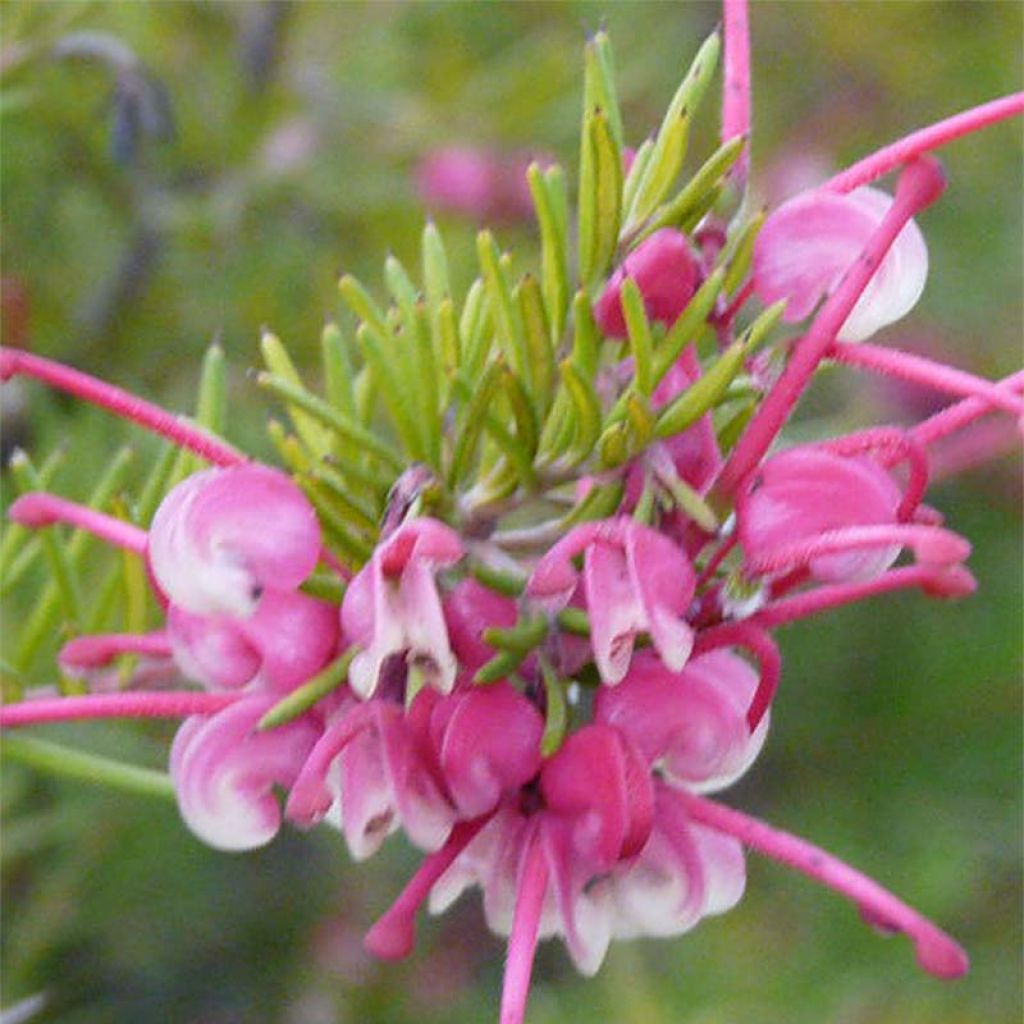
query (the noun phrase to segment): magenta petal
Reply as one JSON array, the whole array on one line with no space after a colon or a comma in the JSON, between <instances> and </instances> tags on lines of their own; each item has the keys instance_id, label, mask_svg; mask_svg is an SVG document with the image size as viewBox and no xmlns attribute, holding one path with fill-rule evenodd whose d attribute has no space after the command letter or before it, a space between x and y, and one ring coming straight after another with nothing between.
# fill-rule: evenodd
<instances>
[{"instance_id":1,"label":"magenta petal","mask_svg":"<svg viewBox=\"0 0 1024 1024\"><path fill-rule=\"evenodd\" d=\"M487 687L475 687L450 699L456 706L444 729L440 752L440 761L445 783L462 817L472 818L486 813L495 807L503 795L512 793L532 778L540 768L540 743L544 725L543 719L536 707L508 684L503 682Z\"/></svg>"},{"instance_id":2,"label":"magenta petal","mask_svg":"<svg viewBox=\"0 0 1024 1024\"><path fill-rule=\"evenodd\" d=\"M149 561L156 582L174 603L196 614L224 612L240 615L250 614L265 588L294 589L306 578L317 564L320 547L320 531L315 511L297 486L284 473L256 464L248 463L234 467L208 470L189 477L171 491L158 508L149 534Z\"/></svg>"},{"instance_id":3,"label":"magenta petal","mask_svg":"<svg viewBox=\"0 0 1024 1024\"><path fill-rule=\"evenodd\" d=\"M240 700L210 717L188 719L179 730L172 746L170 767L182 816L191 830L207 844L222 850L245 850L264 845L276 835L281 821L281 810L273 786L290 787L316 740L319 730L308 719L299 719L273 730L256 732L256 724L273 703L273 698L261 696Z\"/></svg>"},{"instance_id":4,"label":"magenta petal","mask_svg":"<svg viewBox=\"0 0 1024 1024\"><path fill-rule=\"evenodd\" d=\"M584 580L592 643L595 662L603 682L610 685L618 683L627 672L633 652L635 635L647 628L649 624L632 579L625 554L619 547L596 541L586 552L584 564Z\"/></svg>"},{"instance_id":5,"label":"magenta petal","mask_svg":"<svg viewBox=\"0 0 1024 1024\"><path fill-rule=\"evenodd\" d=\"M260 678L271 689L285 693L304 683L323 668L337 653L339 638L338 614L335 606L297 591L267 591L255 614L240 623L241 629L262 656Z\"/></svg>"}]
</instances>

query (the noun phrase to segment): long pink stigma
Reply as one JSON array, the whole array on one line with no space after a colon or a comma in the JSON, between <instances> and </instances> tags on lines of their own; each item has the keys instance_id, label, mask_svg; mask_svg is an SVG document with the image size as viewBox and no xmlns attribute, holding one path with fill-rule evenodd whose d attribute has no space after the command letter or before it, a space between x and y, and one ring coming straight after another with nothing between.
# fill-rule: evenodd
<instances>
[{"instance_id":1,"label":"long pink stigma","mask_svg":"<svg viewBox=\"0 0 1024 1024\"><path fill-rule=\"evenodd\" d=\"M909 431L913 439L926 446L932 444L968 426L976 420L991 412L991 405L977 397L972 397L950 406L918 424ZM1024 390L1024 371L1019 371L999 381L995 386L1001 390L1012 393L1018 393Z\"/></svg>"},{"instance_id":2,"label":"long pink stigma","mask_svg":"<svg viewBox=\"0 0 1024 1024\"><path fill-rule=\"evenodd\" d=\"M888 468L905 459L908 467L908 480L896 517L902 522L911 519L921 502L927 489L930 473L927 453L923 445L904 429L893 427L876 427L832 439L820 444L821 449L840 455L848 456L872 453L880 457L883 466Z\"/></svg>"},{"instance_id":3,"label":"long pink stigma","mask_svg":"<svg viewBox=\"0 0 1024 1024\"><path fill-rule=\"evenodd\" d=\"M549 871L539 832L534 830L528 838L520 872L513 922L509 939L499 1019L499 1024L522 1024L524 1017L544 900L547 892Z\"/></svg>"},{"instance_id":4,"label":"long pink stigma","mask_svg":"<svg viewBox=\"0 0 1024 1024\"><path fill-rule=\"evenodd\" d=\"M116 718L182 718L194 715L212 715L240 698L240 694L219 692L213 693L194 691L161 691L87 695L40 699L30 699L0 707L0 728L10 728L59 722Z\"/></svg>"},{"instance_id":5,"label":"long pink stigma","mask_svg":"<svg viewBox=\"0 0 1024 1024\"><path fill-rule=\"evenodd\" d=\"M945 179L938 161L927 157L906 167L900 178L893 202L858 258L845 273L840 283L822 306L807 333L796 345L782 373L742 435L721 473L717 487L726 494L732 494L760 462L781 430L833 341L901 230L914 215L939 198L945 186Z\"/></svg>"},{"instance_id":6,"label":"long pink stigma","mask_svg":"<svg viewBox=\"0 0 1024 1024\"><path fill-rule=\"evenodd\" d=\"M976 588L976 580L964 566L939 566L919 564L890 570L871 580L853 583L823 585L795 596L771 602L746 620L750 624L769 629L823 612L883 594L918 587L934 597L955 598L970 595Z\"/></svg>"},{"instance_id":7,"label":"long pink stigma","mask_svg":"<svg viewBox=\"0 0 1024 1024\"><path fill-rule=\"evenodd\" d=\"M724 58L721 139L723 144L738 136L749 136L751 128L751 64L748 9L747 0L723 0ZM741 188L745 186L749 164L749 143L739 157L731 172L734 179Z\"/></svg>"},{"instance_id":8,"label":"long pink stigma","mask_svg":"<svg viewBox=\"0 0 1024 1024\"><path fill-rule=\"evenodd\" d=\"M58 661L62 668L74 671L103 666L122 654L137 654L149 657L169 657L173 654L167 632L160 630L144 634L111 634L89 635L75 638L64 645L58 656Z\"/></svg>"},{"instance_id":9,"label":"long pink stigma","mask_svg":"<svg viewBox=\"0 0 1024 1024\"><path fill-rule=\"evenodd\" d=\"M441 849L425 857L421 865L392 905L370 929L364 939L364 946L373 956L388 960L402 959L411 952L415 943L415 917L434 885L491 818L491 814L473 820L457 822Z\"/></svg>"},{"instance_id":10,"label":"long pink stigma","mask_svg":"<svg viewBox=\"0 0 1024 1024\"><path fill-rule=\"evenodd\" d=\"M59 523L63 523L88 532L112 545L144 556L147 548L147 534L145 530L86 506L43 492L32 492L19 497L11 506L8 513L11 520L29 528L39 528Z\"/></svg>"},{"instance_id":11,"label":"long pink stigma","mask_svg":"<svg viewBox=\"0 0 1024 1024\"><path fill-rule=\"evenodd\" d=\"M826 182L823 188L836 192L845 193L873 181L900 166L934 149L1000 121L1024 112L1024 92L1018 92L980 105L912 133L862 159Z\"/></svg>"},{"instance_id":12,"label":"long pink stigma","mask_svg":"<svg viewBox=\"0 0 1024 1024\"><path fill-rule=\"evenodd\" d=\"M782 662L778 647L765 631L747 622L740 622L721 625L698 633L692 653L693 657L723 647L740 646L754 654L759 666L759 682L747 712L747 723L750 731L754 732L771 705L777 691L781 675Z\"/></svg>"},{"instance_id":13,"label":"long pink stigma","mask_svg":"<svg viewBox=\"0 0 1024 1024\"><path fill-rule=\"evenodd\" d=\"M166 438L176 445L189 450L216 465L229 466L246 461L246 457L231 446L189 422L117 387L60 363L20 350L0 347L0 380L6 380L15 375L28 376L103 408L152 432Z\"/></svg>"},{"instance_id":14,"label":"long pink stigma","mask_svg":"<svg viewBox=\"0 0 1024 1024\"><path fill-rule=\"evenodd\" d=\"M951 565L965 560L970 555L970 544L962 537L946 529L929 525L896 523L847 527L823 532L815 537L778 546L762 555L749 558L746 567L748 571L761 574L775 573L808 563L818 557L891 546L908 546L913 549L918 560L933 565Z\"/></svg>"},{"instance_id":15,"label":"long pink stigma","mask_svg":"<svg viewBox=\"0 0 1024 1024\"><path fill-rule=\"evenodd\" d=\"M883 887L859 871L811 843L735 810L684 791L677 793L691 818L711 828L734 837L755 851L787 865L843 895L854 902L868 922L887 931L900 931L913 941L919 966L936 977L950 979L962 976L969 967L968 956L955 940Z\"/></svg>"},{"instance_id":16,"label":"long pink stigma","mask_svg":"<svg viewBox=\"0 0 1024 1024\"><path fill-rule=\"evenodd\" d=\"M854 344L834 343L826 357L831 361L928 387L959 397L975 396L995 408L1001 409L1017 418L1024 416L1024 400L990 381L965 371L916 355L863 342Z\"/></svg>"}]
</instances>

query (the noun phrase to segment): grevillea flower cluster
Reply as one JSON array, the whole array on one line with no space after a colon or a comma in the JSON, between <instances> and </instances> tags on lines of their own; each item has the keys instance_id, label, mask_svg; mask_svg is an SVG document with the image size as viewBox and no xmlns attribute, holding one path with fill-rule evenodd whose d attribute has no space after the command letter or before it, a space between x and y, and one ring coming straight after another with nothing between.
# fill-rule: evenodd
<instances>
[{"instance_id":1,"label":"grevillea flower cluster","mask_svg":"<svg viewBox=\"0 0 1024 1024\"><path fill-rule=\"evenodd\" d=\"M307 389L278 339L265 335L258 384L284 403L294 427L271 427L285 469L254 462L218 436L208 416L193 423L80 372L24 351L2 351L2 377L30 376L158 433L208 467L156 476L161 497L151 515L72 502L41 489L24 465L10 519L33 530L63 523L122 549L160 611L151 629L73 636L60 651L61 691L29 690L0 708L3 727L96 717L182 717L169 754L169 776L185 824L210 846L239 852L270 842L282 826L338 828L354 860L369 858L396 831L424 853L420 868L366 936L367 949L385 959L409 955L421 906L440 914L467 889L479 889L488 926L509 938L500 1021L523 1021L536 942L558 936L580 972L596 973L612 939L676 935L735 906L745 890L745 847L785 863L850 898L872 924L907 934L925 971L952 979L968 968L958 943L879 885L817 847L711 798L750 768L767 738L783 662L773 634L783 624L894 590L915 588L936 599L971 594L970 545L925 503L932 446L987 415L1024 416L1024 373L996 382L867 340L911 310L927 281L927 246L914 218L940 197L946 181L933 149L1024 109L1024 95L1004 97L909 135L766 214L748 203L750 104L747 11L741 0L726 0L724 30L705 41L655 134L631 150L616 105L610 43L602 31L587 42L578 202L571 217L564 169L531 164L526 176L540 234L540 267L516 279L490 231L478 235L480 275L456 302L438 229L424 229L422 286L392 257L386 263L387 309L352 277L339 283L356 325L329 324L323 335L324 396ZM779 436L803 393L826 362L928 385L949 404L911 428L880 425L788 447ZM679 183L691 125L724 52L721 145ZM203 387L215 394L220 355L211 351Z\"/></svg>"}]
</instances>

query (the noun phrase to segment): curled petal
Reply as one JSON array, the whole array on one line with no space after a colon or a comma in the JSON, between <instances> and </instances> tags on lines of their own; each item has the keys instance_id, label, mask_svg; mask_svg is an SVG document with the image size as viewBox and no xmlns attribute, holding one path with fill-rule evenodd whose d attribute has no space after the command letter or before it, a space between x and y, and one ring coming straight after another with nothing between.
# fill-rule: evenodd
<instances>
[{"instance_id":1,"label":"curled petal","mask_svg":"<svg viewBox=\"0 0 1024 1024\"><path fill-rule=\"evenodd\" d=\"M465 817L476 817L492 810L503 796L512 794L534 777L541 766L540 744L544 726L543 718L535 705L505 682L486 687L475 687L446 699L435 707L433 715L435 723L443 723L443 731L439 739L439 759L445 785L461 815Z\"/></svg>"},{"instance_id":2,"label":"curled petal","mask_svg":"<svg viewBox=\"0 0 1024 1024\"><path fill-rule=\"evenodd\" d=\"M443 607L451 648L466 674L473 674L495 655L494 649L482 639L484 629L495 627L508 628L514 625L518 617L515 601L497 593L469 576L457 584L444 600Z\"/></svg>"},{"instance_id":3,"label":"curled petal","mask_svg":"<svg viewBox=\"0 0 1024 1024\"><path fill-rule=\"evenodd\" d=\"M756 758L767 732L767 717L752 734L747 721L747 710L759 684L756 674L744 660L726 650L718 650L693 658L680 673L672 673L648 652L636 657L627 677L616 688L604 688L596 695L595 720L615 727L633 744L647 764L658 765L667 780L674 784L703 791L720 788L738 778Z\"/></svg>"},{"instance_id":4,"label":"curled petal","mask_svg":"<svg viewBox=\"0 0 1024 1024\"><path fill-rule=\"evenodd\" d=\"M149 561L156 581L172 602L195 614L227 613L244 616L252 613L264 589L293 590L311 573L319 558L320 532L315 511L297 486L285 474L265 466L249 463L228 468L207 470L187 478L167 495L154 516L149 538Z\"/></svg>"},{"instance_id":5,"label":"curled petal","mask_svg":"<svg viewBox=\"0 0 1024 1024\"><path fill-rule=\"evenodd\" d=\"M182 815L189 828L207 844L222 850L246 850L264 845L276 835L281 821L281 811L272 787L290 787L317 739L318 729L311 721L301 718L272 730L256 732L256 725L275 700L271 697L258 696L238 701L209 717L191 717L181 726L171 748L170 769Z\"/></svg>"},{"instance_id":6,"label":"curled petal","mask_svg":"<svg viewBox=\"0 0 1024 1024\"><path fill-rule=\"evenodd\" d=\"M757 239L753 268L756 293L765 304L788 299L784 319L792 323L806 319L821 299L833 292L848 268L852 265L894 201L887 194L866 186L844 195L820 190L804 193L783 204L769 216ZM927 249L922 234L913 221L908 221L839 331L837 340L849 342L861 341L905 315L915 305L924 288L928 267Z\"/></svg>"}]
</instances>

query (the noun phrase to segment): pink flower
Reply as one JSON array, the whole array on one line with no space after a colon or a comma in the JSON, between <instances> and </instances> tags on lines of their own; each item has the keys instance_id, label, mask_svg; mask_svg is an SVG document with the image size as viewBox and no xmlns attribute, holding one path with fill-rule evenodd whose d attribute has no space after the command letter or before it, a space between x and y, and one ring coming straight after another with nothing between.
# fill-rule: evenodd
<instances>
[{"instance_id":1,"label":"pink flower","mask_svg":"<svg viewBox=\"0 0 1024 1024\"><path fill-rule=\"evenodd\" d=\"M737 532L745 553L747 570L757 574L772 574L806 566L814 578L823 582L868 580L880 574L894 562L905 544L913 547L920 561L952 565L966 558L970 547L959 537L934 525L901 522L904 497L888 472L872 459L861 455L841 455L819 447L807 446L786 451L767 460L759 471L756 485L738 498L737 511Z\"/></svg>"},{"instance_id":2,"label":"pink flower","mask_svg":"<svg viewBox=\"0 0 1024 1024\"><path fill-rule=\"evenodd\" d=\"M281 824L281 810L272 787L290 787L315 743L319 727L307 716L277 728L259 733L255 725L276 701L272 695L255 695L241 700L208 717L197 716L185 720L178 731L171 749L170 768L182 816L190 829L207 844L222 850L246 850L267 844L276 834Z\"/></svg>"},{"instance_id":3,"label":"pink flower","mask_svg":"<svg viewBox=\"0 0 1024 1024\"><path fill-rule=\"evenodd\" d=\"M660 533L628 517L578 525L552 547L537 564L527 586L527 594L554 612L566 607L579 582L579 575L571 563L573 558L583 553L582 583L590 625L594 659L603 682L614 685L627 673L636 635L646 631L663 662L677 672L685 664L692 648L693 632L685 617L694 593L696 576L688 558L674 543Z\"/></svg>"},{"instance_id":4,"label":"pink flower","mask_svg":"<svg viewBox=\"0 0 1024 1024\"><path fill-rule=\"evenodd\" d=\"M670 327L686 307L697 287L699 275L697 264L685 235L673 228L663 228L650 236L638 245L611 276L594 306L594 315L598 326L607 337L626 338L627 332L621 297L622 282L627 277L634 280L642 296L648 318Z\"/></svg>"},{"instance_id":5,"label":"pink flower","mask_svg":"<svg viewBox=\"0 0 1024 1024\"><path fill-rule=\"evenodd\" d=\"M243 617L253 613L264 590L293 591L309 576L319 560L320 532L315 511L298 487L284 473L253 462L241 465L207 470L190 476L167 495L154 516L148 539L148 561L157 584L174 604L195 614L226 613Z\"/></svg>"},{"instance_id":6,"label":"pink flower","mask_svg":"<svg viewBox=\"0 0 1024 1024\"><path fill-rule=\"evenodd\" d=\"M495 655L495 650L483 640L483 631L489 628L510 628L516 623L518 616L515 600L497 593L471 577L467 577L456 585L444 600L444 613L451 647L463 672L471 676Z\"/></svg>"},{"instance_id":7,"label":"pink flower","mask_svg":"<svg viewBox=\"0 0 1024 1024\"><path fill-rule=\"evenodd\" d=\"M442 692L451 692L458 667L451 649L435 577L438 570L455 565L463 555L462 542L453 530L434 519L422 518L406 522L376 548L369 563L353 578L345 594L341 610L342 629L347 639L364 649L353 660L349 673L349 685L362 699L371 696L376 689L384 660L394 655L404 655L408 664L421 670L430 684Z\"/></svg>"},{"instance_id":8,"label":"pink flower","mask_svg":"<svg viewBox=\"0 0 1024 1024\"><path fill-rule=\"evenodd\" d=\"M820 189L801 194L783 204L768 217L756 241L753 272L757 296L766 304L788 300L783 317L788 323L807 319L822 298L832 294L894 202L887 194L866 185L845 195ZM862 341L909 312L920 297L927 277L928 257L923 236L912 219L904 226L839 331L837 340L849 342Z\"/></svg>"},{"instance_id":9,"label":"pink flower","mask_svg":"<svg viewBox=\"0 0 1024 1024\"><path fill-rule=\"evenodd\" d=\"M532 218L533 204L526 178L527 168L534 158L524 153L499 153L469 146L453 146L435 150L425 156L416 169L416 186L421 200L429 209L457 214L477 220L520 220ZM543 163L551 162L546 158L540 157Z\"/></svg>"}]
</instances>

